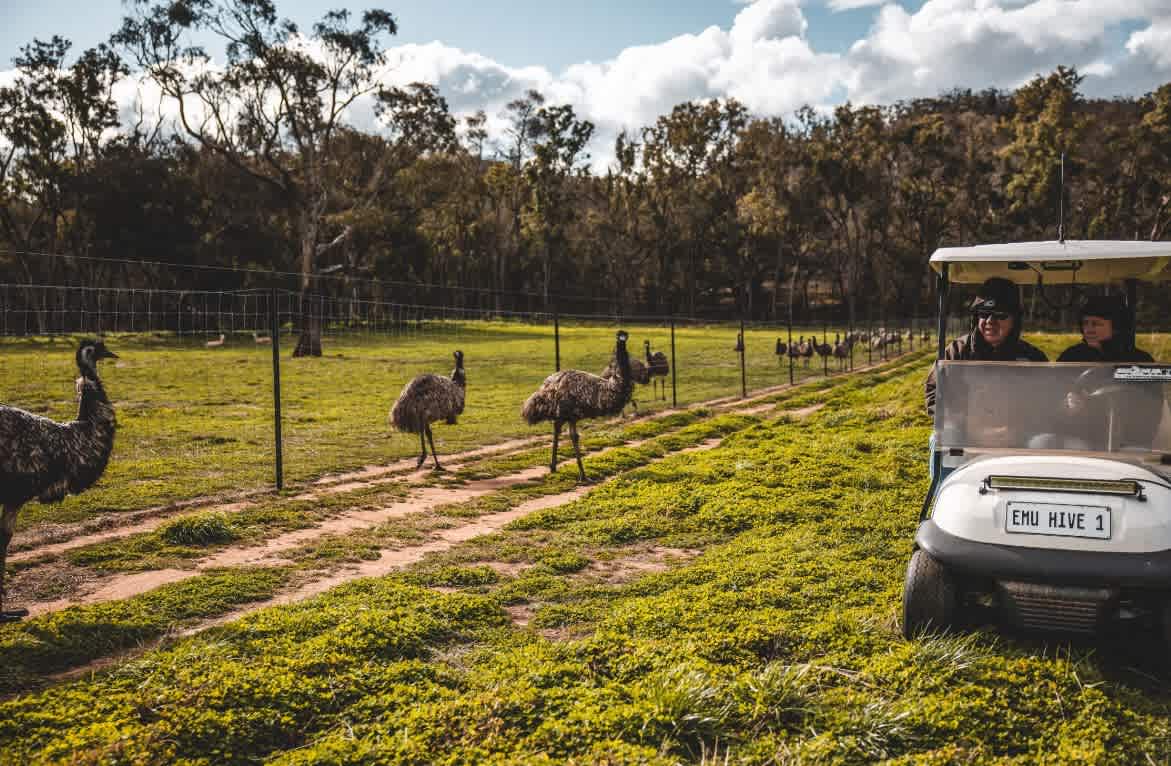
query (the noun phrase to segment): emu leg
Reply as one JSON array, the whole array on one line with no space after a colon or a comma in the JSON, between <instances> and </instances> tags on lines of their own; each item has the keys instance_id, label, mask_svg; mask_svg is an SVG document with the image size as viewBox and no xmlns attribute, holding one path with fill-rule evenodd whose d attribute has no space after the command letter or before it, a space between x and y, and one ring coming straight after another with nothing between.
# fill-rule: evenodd
<instances>
[{"instance_id":1,"label":"emu leg","mask_svg":"<svg viewBox=\"0 0 1171 766\"><path fill-rule=\"evenodd\" d=\"M0 515L0 621L17 619L28 614L27 610L16 610L9 612L2 611L6 594L5 587L6 559L7 550L14 532L16 518L19 506L5 504Z\"/></svg>"},{"instance_id":2,"label":"emu leg","mask_svg":"<svg viewBox=\"0 0 1171 766\"><path fill-rule=\"evenodd\" d=\"M430 428L426 425L424 430L419 431L421 447L421 453L417 460L416 469L422 466L426 459L427 453L427 449L425 439L425 428Z\"/></svg>"},{"instance_id":3,"label":"emu leg","mask_svg":"<svg viewBox=\"0 0 1171 766\"><path fill-rule=\"evenodd\" d=\"M588 482L583 466L579 443L579 437L575 423L570 421L569 425L570 435L573 446L577 464L579 471L579 476L580 482L584 483Z\"/></svg>"},{"instance_id":4,"label":"emu leg","mask_svg":"<svg viewBox=\"0 0 1171 766\"><path fill-rule=\"evenodd\" d=\"M443 470L439 462L433 441L433 434L429 424L426 427L426 434L429 445L430 443L431 454L434 460L435 468L437 470Z\"/></svg>"},{"instance_id":5,"label":"emu leg","mask_svg":"<svg viewBox=\"0 0 1171 766\"><path fill-rule=\"evenodd\" d=\"M550 472L555 473L557 469L558 455L558 445L559 435L563 424L559 421L555 421L554 424L551 461L550 466Z\"/></svg>"}]
</instances>

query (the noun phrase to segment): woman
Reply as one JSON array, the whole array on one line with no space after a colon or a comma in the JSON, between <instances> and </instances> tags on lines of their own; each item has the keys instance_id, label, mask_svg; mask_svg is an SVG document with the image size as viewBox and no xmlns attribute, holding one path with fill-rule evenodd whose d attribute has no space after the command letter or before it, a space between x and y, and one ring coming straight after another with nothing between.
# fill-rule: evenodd
<instances>
[{"instance_id":1,"label":"woman","mask_svg":"<svg viewBox=\"0 0 1171 766\"><path fill-rule=\"evenodd\" d=\"M1162 416L1163 404L1162 385L1140 384L1127 387L1124 397L1120 389L1112 391L1113 375L1111 368L1096 370L1092 368L1083 373L1080 388L1067 394L1065 403L1067 414L1081 423L1086 431L1082 450L1092 445L1095 449L1135 447L1141 449L1150 449ZM1134 329L1129 309L1120 296L1088 296L1083 302L1079 316L1083 341L1063 351L1056 361L1090 363L1149 363L1154 361L1150 354L1134 347Z\"/></svg>"},{"instance_id":2,"label":"woman","mask_svg":"<svg viewBox=\"0 0 1171 766\"><path fill-rule=\"evenodd\" d=\"M1083 341L1067 349L1058 357L1057 362L1124 362L1151 363L1153 359L1150 353L1134 348L1134 330L1129 310L1120 296L1088 296L1083 302L1079 316L1079 320Z\"/></svg>"}]
</instances>

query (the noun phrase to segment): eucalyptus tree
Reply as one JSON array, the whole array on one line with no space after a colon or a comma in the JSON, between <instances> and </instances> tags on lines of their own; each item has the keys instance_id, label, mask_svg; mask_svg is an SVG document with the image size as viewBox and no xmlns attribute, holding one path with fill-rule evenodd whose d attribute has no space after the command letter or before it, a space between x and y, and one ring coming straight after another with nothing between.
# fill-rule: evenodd
<instances>
[{"instance_id":1,"label":"eucalyptus tree","mask_svg":"<svg viewBox=\"0 0 1171 766\"><path fill-rule=\"evenodd\" d=\"M582 184L574 185L574 181L585 176L587 169L582 163L588 159L585 149L593 134L594 126L590 121L578 119L571 105L540 106L534 116L536 137L532 145L533 156L524 165L524 174L529 192L523 213L525 235L536 253L541 277L541 292L546 310L550 309L550 293L555 269L561 266L568 248L567 231L576 218L577 199L582 196Z\"/></svg>"},{"instance_id":2,"label":"eucalyptus tree","mask_svg":"<svg viewBox=\"0 0 1171 766\"><path fill-rule=\"evenodd\" d=\"M1134 129L1135 138L1133 144L1137 161L1135 170L1146 180L1138 195L1139 209L1145 213L1141 228L1136 233L1152 240L1162 240L1168 232L1168 227L1171 223L1171 83L1163 85L1145 99L1149 106L1138 125Z\"/></svg>"},{"instance_id":3,"label":"eucalyptus tree","mask_svg":"<svg viewBox=\"0 0 1171 766\"><path fill-rule=\"evenodd\" d=\"M880 302L888 295L891 275L883 262L889 243L894 167L890 157L884 109L870 106L856 107L847 104L835 109L832 119L821 118L808 109L799 114L808 137L811 171L818 180L820 213L826 220L829 235L822 255L841 291L846 302L849 321L853 324L857 317L857 299L868 275L873 277L879 290L877 296Z\"/></svg>"},{"instance_id":4,"label":"eucalyptus tree","mask_svg":"<svg viewBox=\"0 0 1171 766\"><path fill-rule=\"evenodd\" d=\"M652 218L660 238L659 262L660 285L672 284L677 271L682 271L682 289L688 311L694 315L708 249L724 244L719 241L722 227L735 220L737 163L736 144L749 118L746 108L733 98L723 101L714 99L704 103L684 102L643 131L643 160L649 178Z\"/></svg>"},{"instance_id":5,"label":"eucalyptus tree","mask_svg":"<svg viewBox=\"0 0 1171 766\"><path fill-rule=\"evenodd\" d=\"M83 254L88 217L82 206L82 178L90 172L109 144L107 132L118 126L118 110L111 91L126 73L125 65L106 44L84 51L72 64L66 64L71 42L55 35L50 41L35 40L14 57L15 75L10 86L0 87L0 226L5 239L23 253L40 250L56 253L64 247L75 254ZM33 280L33 268L26 255L16 256L27 279ZM51 278L55 268L50 260L37 275L41 279Z\"/></svg>"},{"instance_id":6,"label":"eucalyptus tree","mask_svg":"<svg viewBox=\"0 0 1171 766\"><path fill-rule=\"evenodd\" d=\"M328 181L328 168L336 159L339 135L349 113L367 97L373 99L377 116L394 103L392 95L380 85L379 68L384 62L383 37L397 33L397 23L389 11L367 9L356 22L346 10L329 11L305 33L289 20L279 18L273 0L128 0L131 11L114 40L133 55L145 73L173 102L180 131L203 148L228 160L235 168L272 187L282 201L296 235L302 304L301 336L293 355L321 355L321 318L310 309L320 259L353 235L352 226L337 228L326 223L336 196ZM349 201L350 206L372 206L390 174L391 159L380 157L365 189ZM190 43L191 33L210 34L225 45L226 63L218 66L204 48Z\"/></svg>"},{"instance_id":7,"label":"eucalyptus tree","mask_svg":"<svg viewBox=\"0 0 1171 766\"><path fill-rule=\"evenodd\" d=\"M1059 230L1066 197L1084 163L1080 150L1087 120L1081 112L1082 99L1078 89L1083 78L1075 69L1062 66L1046 76L1037 76L1014 93L1015 113L1011 121L1012 141L1000 151L1011 164L1006 193L1011 202L1010 212L1014 214L1022 236L1033 238L1045 231L1065 233Z\"/></svg>"}]
</instances>

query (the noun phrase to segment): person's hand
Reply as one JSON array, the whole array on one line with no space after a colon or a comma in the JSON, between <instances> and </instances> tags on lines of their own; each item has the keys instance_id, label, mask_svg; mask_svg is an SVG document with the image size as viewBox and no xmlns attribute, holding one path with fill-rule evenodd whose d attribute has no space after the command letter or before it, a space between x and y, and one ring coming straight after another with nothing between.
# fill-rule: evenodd
<instances>
[{"instance_id":1,"label":"person's hand","mask_svg":"<svg viewBox=\"0 0 1171 766\"><path fill-rule=\"evenodd\" d=\"M1070 391L1065 398L1065 406L1067 413L1073 415L1080 414L1084 409L1086 405L1086 397L1080 393L1075 391Z\"/></svg>"}]
</instances>

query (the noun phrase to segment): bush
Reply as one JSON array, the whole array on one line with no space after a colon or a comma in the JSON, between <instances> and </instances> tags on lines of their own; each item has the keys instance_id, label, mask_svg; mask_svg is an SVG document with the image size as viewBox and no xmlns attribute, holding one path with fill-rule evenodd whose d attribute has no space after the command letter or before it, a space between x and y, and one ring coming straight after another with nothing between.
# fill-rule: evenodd
<instances>
[{"instance_id":1,"label":"bush","mask_svg":"<svg viewBox=\"0 0 1171 766\"><path fill-rule=\"evenodd\" d=\"M224 543L237 539L239 535L233 527L227 514L222 512L205 512L182 517L164 525L158 531L160 537L169 544L188 546L203 546Z\"/></svg>"}]
</instances>

